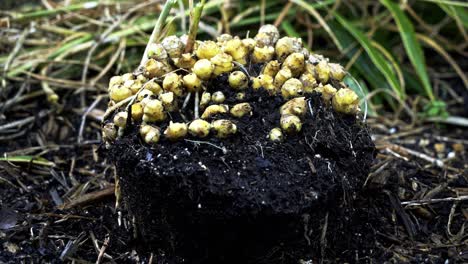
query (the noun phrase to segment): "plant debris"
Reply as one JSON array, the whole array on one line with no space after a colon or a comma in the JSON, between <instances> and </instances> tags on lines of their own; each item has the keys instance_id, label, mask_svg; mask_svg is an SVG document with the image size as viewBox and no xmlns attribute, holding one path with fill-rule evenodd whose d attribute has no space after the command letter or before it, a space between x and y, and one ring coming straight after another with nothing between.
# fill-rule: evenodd
<instances>
[{"instance_id":1,"label":"plant debris","mask_svg":"<svg viewBox=\"0 0 468 264\"><path fill-rule=\"evenodd\" d=\"M438 127L431 124L415 126L389 116L367 119L379 154L364 184L364 190L358 194L353 207L355 211L350 224L342 228L356 240L345 240L339 233L333 238L325 235L327 242L321 239L326 218L324 214L320 218L320 231L309 238L321 241L321 254L309 258L301 257L304 262L334 262L357 261L365 263L391 261L395 263L415 263L468 262L468 252L466 232L463 227L468 218L467 196L468 154L468 138L464 130L458 127ZM87 122L84 135L87 140L74 147L78 133L67 127L68 122L78 128L81 121L82 112L72 111L80 101L72 100L67 102L67 111L49 113L45 123L33 122L22 138L16 141L5 142L0 147L0 151L11 157L22 155L35 155L47 150L42 157L55 162L55 168L37 164L15 163L0 160L0 202L2 210L14 211L17 217L13 227L0 230L0 261L7 263L28 262L61 262L60 255L68 248L67 244L76 241L77 247L75 253L66 255L66 261L96 262L99 251L107 235L110 235L109 244L104 253L103 262L114 260L120 263L175 263L174 259L155 250L135 252L134 233L132 219L128 219L123 208L116 209L111 195L107 199L90 201L84 206L60 211L52 200L51 190L55 190L63 201L78 198L85 194L101 190L114 181L114 171L101 156L96 163L94 151L100 143L99 122L92 118ZM26 105L18 105L6 110L10 118L23 116L24 111L43 109L43 101L34 99ZM273 247L266 257L258 259L257 263L285 262L286 253L282 255ZM429 161L395 148L390 145L399 146L430 157L443 160L445 166L439 167ZM223 145L198 140L199 147L203 146L212 151L218 150L223 153ZM4 249L5 241L17 245L20 249L14 254ZM329 212L327 232L338 227ZM345 250L336 250L337 246L327 241L341 242ZM435 144L446 144L442 152L436 150ZM53 129L59 124L64 124L60 133ZM312 162L308 169L312 172L318 170ZM46 146L38 149L40 142L47 142ZM101 104L97 108L104 112L105 106ZM39 122L44 117L36 116ZM192 140L186 142L195 145Z\"/></svg>"}]
</instances>

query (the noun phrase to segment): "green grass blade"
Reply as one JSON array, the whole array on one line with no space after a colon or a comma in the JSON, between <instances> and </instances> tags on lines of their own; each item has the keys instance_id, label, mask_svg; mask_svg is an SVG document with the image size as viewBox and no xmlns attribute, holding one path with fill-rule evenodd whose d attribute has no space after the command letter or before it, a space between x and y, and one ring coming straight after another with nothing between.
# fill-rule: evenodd
<instances>
[{"instance_id":1,"label":"green grass blade","mask_svg":"<svg viewBox=\"0 0 468 264\"><path fill-rule=\"evenodd\" d=\"M438 5L450 16L455 20L458 21L460 21L462 25L466 28L468 28L468 11L462 7L456 6L452 6L447 4L439 3Z\"/></svg>"},{"instance_id":2,"label":"green grass blade","mask_svg":"<svg viewBox=\"0 0 468 264\"><path fill-rule=\"evenodd\" d=\"M1 157L0 156L0 161L5 161L15 163L31 163L36 165L49 166L55 166L55 164L54 163L43 158L42 157L32 156L24 155L26 156Z\"/></svg>"},{"instance_id":3,"label":"green grass blade","mask_svg":"<svg viewBox=\"0 0 468 264\"><path fill-rule=\"evenodd\" d=\"M423 51L416 37L416 34L413 26L409 19L399 7L398 5L393 2L389 0L381 0L381 3L386 6L391 13L398 26L401 37L408 56L422 84L427 95L431 101L435 101L435 97L432 91L432 88L427 71L425 59Z\"/></svg>"},{"instance_id":4,"label":"green grass blade","mask_svg":"<svg viewBox=\"0 0 468 264\"><path fill-rule=\"evenodd\" d=\"M13 15L13 19L15 22L18 21L23 21L28 20L37 19L42 17L51 16L63 13L81 11L79 10L87 9L91 9L95 8L99 6L99 2L97 1L91 1L87 2L75 4L70 5L48 10L49 9L40 10L22 14L20 13L15 13L11 15Z\"/></svg>"},{"instance_id":5,"label":"green grass blade","mask_svg":"<svg viewBox=\"0 0 468 264\"><path fill-rule=\"evenodd\" d=\"M55 51L50 54L46 59L51 60L70 49L91 40L93 36L90 34L84 34L83 36L72 40L66 43L61 46ZM7 77L11 78L16 76L31 68L36 66L38 63L34 61L29 61L17 67L16 67L7 73Z\"/></svg>"},{"instance_id":6,"label":"green grass blade","mask_svg":"<svg viewBox=\"0 0 468 264\"><path fill-rule=\"evenodd\" d=\"M391 89L384 77L374 66L368 55L364 53L359 56L353 65L352 70L356 70L356 73L364 77L374 90L375 89L382 88ZM330 21L330 25L333 31L336 32L339 41L346 51L345 56L350 60L360 48L357 46L353 48L347 48L356 43L354 39L341 25L334 21Z\"/></svg>"},{"instance_id":7,"label":"green grass blade","mask_svg":"<svg viewBox=\"0 0 468 264\"><path fill-rule=\"evenodd\" d=\"M86 42L92 40L93 36L92 34L83 34L83 36L75 39L64 44L59 48L47 57L49 58L47 59L52 59L58 56L64 52L70 49Z\"/></svg>"},{"instance_id":8,"label":"green grass blade","mask_svg":"<svg viewBox=\"0 0 468 264\"><path fill-rule=\"evenodd\" d=\"M350 73L356 78L360 80L361 87L367 91L379 89L386 89L390 90L391 88L382 73L374 66L372 61L366 53L362 53L355 61L350 70ZM355 40L352 35L337 22L335 21L330 21L329 23L332 30L336 33L338 40L344 48L344 55L349 59L353 58L360 49L359 45L355 45ZM385 99L393 108L394 104L394 99L387 95L388 94L380 94L373 96L369 102L369 106L373 105L382 105ZM369 90L363 81L364 79L369 85Z\"/></svg>"},{"instance_id":9,"label":"green grass blade","mask_svg":"<svg viewBox=\"0 0 468 264\"><path fill-rule=\"evenodd\" d=\"M419 0L421 1L437 3L440 3L452 6L468 7L468 2L464 1L460 1L446 0Z\"/></svg>"},{"instance_id":10,"label":"green grass blade","mask_svg":"<svg viewBox=\"0 0 468 264\"><path fill-rule=\"evenodd\" d=\"M389 52L379 43L375 41L371 41L372 45L381 52L384 57L391 63L392 67L397 75L399 80L400 85L402 88L402 90L406 92L405 84L404 79L401 68L400 68L399 64Z\"/></svg>"},{"instance_id":11,"label":"green grass blade","mask_svg":"<svg viewBox=\"0 0 468 264\"><path fill-rule=\"evenodd\" d=\"M418 39L427 46L430 47L440 54L452 67L459 76L461 80L462 80L464 84L466 89L468 89L468 77L461 67L459 66L457 62L444 48L431 38L427 36L421 34L417 34Z\"/></svg>"},{"instance_id":12,"label":"green grass blade","mask_svg":"<svg viewBox=\"0 0 468 264\"><path fill-rule=\"evenodd\" d=\"M292 37L301 38L300 34L299 34L289 21L283 21L281 24L281 28L285 31L288 36Z\"/></svg>"},{"instance_id":13,"label":"green grass blade","mask_svg":"<svg viewBox=\"0 0 468 264\"><path fill-rule=\"evenodd\" d=\"M380 51L373 46L371 40L361 31L354 26L348 21L337 13L334 13L334 15L337 20L360 44L364 49L369 56L373 63L385 77L390 86L394 91L400 98L404 99L406 95L403 90L399 83L398 79L393 71L391 66L389 62L385 60Z\"/></svg>"},{"instance_id":14,"label":"green grass blade","mask_svg":"<svg viewBox=\"0 0 468 264\"><path fill-rule=\"evenodd\" d=\"M154 43L158 40L161 35L161 32L166 23L167 18L172 8L177 2L176 0L167 0L161 11L158 15L158 19L157 20L154 28L146 46L141 60L140 65L141 66L148 60L148 56L147 56L150 45L150 44Z\"/></svg>"}]
</instances>

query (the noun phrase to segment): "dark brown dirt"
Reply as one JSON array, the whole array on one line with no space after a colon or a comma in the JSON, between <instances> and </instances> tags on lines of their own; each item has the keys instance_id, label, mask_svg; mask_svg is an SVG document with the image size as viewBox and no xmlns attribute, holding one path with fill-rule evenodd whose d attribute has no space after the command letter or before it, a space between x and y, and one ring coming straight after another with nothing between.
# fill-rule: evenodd
<instances>
[{"instance_id":1,"label":"dark brown dirt","mask_svg":"<svg viewBox=\"0 0 468 264\"><path fill-rule=\"evenodd\" d=\"M455 202L441 202L415 206L407 206L400 203L412 200L425 200L466 195L468 165L468 136L462 128L430 125L414 127L385 118L368 120L380 150L364 191L359 193L350 214L345 211L341 218L349 217L349 221L333 221L339 218L330 213L325 240L319 253L311 257L315 262L334 263L429 263L466 263L468 259L467 234L464 227L468 218L468 205L467 201ZM79 198L82 194L70 194L71 190L91 186L82 193L90 194L112 183L112 170L101 156L97 163L93 158L93 143L77 145L75 136L61 137L50 136L43 127L50 127L50 123L69 119L79 121L79 115L70 111L51 115L47 122L36 121L29 129L28 136L2 145L5 151L18 150L38 145L39 135L48 135L48 153L42 156L57 163L56 167L51 168L29 164L0 163L0 263L32 263L95 262L99 253L93 245L92 233L101 247L106 236L110 236L110 242L105 252L112 260L105 257L102 262L125 263L148 263L153 254L152 263L174 263L173 259L156 250L149 252L140 249L138 254L133 251L135 247L131 219L127 219L124 211L120 227L112 196L104 200L92 200L83 206L60 211L54 201L55 193L66 202ZM393 156L380 146L388 143L399 144L433 157L439 155L434 150L434 144L443 143L447 147L442 154L446 156L454 150L453 144L462 144L464 150L456 152L455 157L446 161L446 165L453 168L438 168L420 159L402 154L407 160ZM276 246L264 260L282 260L287 263L287 259L297 256L298 252ZM325 221L325 216L313 220L320 222L320 230L312 233L311 240L314 244L320 242ZM99 127L90 122L89 139L98 134ZM15 253L8 251L6 242L19 248ZM71 159L78 160L75 169L71 170ZM71 181L70 170L77 182ZM345 234L330 230L343 230ZM73 108L73 102L66 105Z\"/></svg>"},{"instance_id":2,"label":"dark brown dirt","mask_svg":"<svg viewBox=\"0 0 468 264\"><path fill-rule=\"evenodd\" d=\"M468 136L462 127L431 124L408 125L394 116L383 116L367 120L379 151L363 191L358 193L353 204L345 204L341 215L327 207L316 211L316 218L311 218L319 229L313 231L310 236L314 253L310 258L295 244L273 247L259 262L274 262L287 263L299 257L325 263L431 263L468 263L468 253L466 223L468 216L468 204L466 200L437 202L418 205L404 205L409 201L430 201L434 199L454 198L468 195ZM142 249L133 238L132 220L124 210L121 218L116 211L114 198L110 196L103 200L90 200L81 206L63 210L57 209L61 204L70 202L106 188L113 182L113 169L103 156L96 155L95 151L101 142L99 121L89 118L85 130L83 143L77 145L77 135L82 113L74 111L81 103L67 93L61 93L63 110L52 109L43 99L33 99L6 109L2 109L5 119L0 120L0 124L6 124L30 116L36 116L34 122L18 130L9 131L8 135L15 135L14 140L0 141L0 152L9 156L22 155L39 155L55 163L55 167L0 161L0 263L31 263L96 262L99 252L94 243L101 249L105 237L110 237L102 262L125 263L161 263L173 264L174 258L158 250ZM396 144L429 156L444 160L445 166L441 169L424 160L403 152L393 153L388 151L387 144ZM435 144L443 144L446 148L441 152L435 151ZM42 111L50 111L44 118L36 114ZM16 90L13 86L7 97L12 97ZM33 86L34 91L41 90L40 86ZM106 109L103 102L97 108ZM324 216L329 211L328 223ZM217 236L218 241L222 242L223 237ZM93 102L93 98L89 98L88 105ZM320 251L316 246L320 243Z\"/></svg>"},{"instance_id":3,"label":"dark brown dirt","mask_svg":"<svg viewBox=\"0 0 468 264\"><path fill-rule=\"evenodd\" d=\"M333 228L327 229L332 243L342 244L343 248L335 248L335 253L349 246L338 241L351 240L353 235L343 229L354 217L353 199L363 184L374 158L375 150L366 126L353 117L339 115L323 104L319 94L309 96L311 107L304 120L303 132L287 137L286 142L279 144L270 142L266 137L271 129L279 125L279 108L285 101L280 97L271 97L262 92L247 92L246 99L254 108L253 115L235 121L239 131L237 135L225 140L211 138L198 143L191 141L172 142L163 141L151 148L142 143L135 128L128 129L128 134L111 146L109 158L116 164L122 187L124 200L132 216L136 218L145 249L162 250L170 256L181 257L191 263L203 263L219 261L223 263L246 262L261 263L294 263L301 258L320 255L320 231L325 223L321 223L326 214ZM227 86L226 76L221 76L209 85L208 92L221 91L229 98L234 98L233 90ZM174 120L179 121L177 115L171 115Z\"/></svg>"}]
</instances>

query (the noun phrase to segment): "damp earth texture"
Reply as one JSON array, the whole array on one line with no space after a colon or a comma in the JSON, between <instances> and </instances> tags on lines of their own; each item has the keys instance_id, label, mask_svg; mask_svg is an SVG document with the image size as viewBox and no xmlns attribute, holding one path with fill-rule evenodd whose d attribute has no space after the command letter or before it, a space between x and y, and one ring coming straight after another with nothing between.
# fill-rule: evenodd
<instances>
[{"instance_id":1,"label":"damp earth texture","mask_svg":"<svg viewBox=\"0 0 468 264\"><path fill-rule=\"evenodd\" d=\"M194 47L188 50L186 37L168 36L161 43L152 45L147 59L135 72L111 78L109 87L110 103L103 126L107 158L116 165L122 201L137 229L137 248L142 251L162 252L168 263L296 263L319 258L325 231L328 244L334 244L336 253L342 252L353 243L366 243L364 237L356 237L351 226L366 225L356 220L354 199L361 190L375 156L375 148L362 118L358 95L344 83L346 73L342 67L319 55L311 53L304 48L300 39L280 37L276 28L267 25L262 27L254 38L241 38L223 35L215 41L196 41Z\"/></svg>"}]
</instances>

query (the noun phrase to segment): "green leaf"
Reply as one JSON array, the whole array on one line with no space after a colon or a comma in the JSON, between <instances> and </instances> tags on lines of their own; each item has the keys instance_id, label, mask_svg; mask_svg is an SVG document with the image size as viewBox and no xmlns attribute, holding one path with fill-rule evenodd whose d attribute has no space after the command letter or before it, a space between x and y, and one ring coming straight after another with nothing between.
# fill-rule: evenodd
<instances>
[{"instance_id":1,"label":"green leaf","mask_svg":"<svg viewBox=\"0 0 468 264\"><path fill-rule=\"evenodd\" d=\"M398 5L390 0L381 0L382 4L385 5L392 15L397 24L407 54L422 84L427 95L431 101L434 101L435 99L429 79L427 72L425 59L423 51L417 39L415 31L413 26L409 19L399 7Z\"/></svg>"},{"instance_id":2,"label":"green leaf","mask_svg":"<svg viewBox=\"0 0 468 264\"><path fill-rule=\"evenodd\" d=\"M457 21L460 21L466 29L467 27L468 29L468 11L462 7L439 3L438 5L450 16Z\"/></svg>"},{"instance_id":3,"label":"green leaf","mask_svg":"<svg viewBox=\"0 0 468 264\"><path fill-rule=\"evenodd\" d=\"M31 163L37 165L50 166L54 166L56 165L52 162L48 161L48 160L41 157L35 156L30 156L26 155L24 156L2 157L0 157L0 161L5 161L15 163Z\"/></svg>"},{"instance_id":4,"label":"green leaf","mask_svg":"<svg viewBox=\"0 0 468 264\"><path fill-rule=\"evenodd\" d=\"M281 28L285 31L288 36L292 37L301 38L300 34L299 34L291 24L289 21L283 21L281 24Z\"/></svg>"},{"instance_id":5,"label":"green leaf","mask_svg":"<svg viewBox=\"0 0 468 264\"><path fill-rule=\"evenodd\" d=\"M426 118L431 118L436 117L443 118L447 118L449 115L447 111L447 106L445 102L437 100L436 100L432 102L431 102L424 107L423 111L422 116Z\"/></svg>"},{"instance_id":6,"label":"green leaf","mask_svg":"<svg viewBox=\"0 0 468 264\"><path fill-rule=\"evenodd\" d=\"M373 46L371 41L364 33L354 26L348 21L343 17L336 13L334 15L337 20L360 44L364 49L369 56L373 63L385 77L390 86L394 91L400 98L404 99L406 95L403 90L399 83L398 79L393 71L391 66L389 62L385 60L380 51Z\"/></svg>"}]
</instances>

